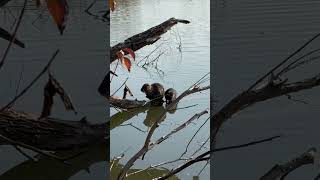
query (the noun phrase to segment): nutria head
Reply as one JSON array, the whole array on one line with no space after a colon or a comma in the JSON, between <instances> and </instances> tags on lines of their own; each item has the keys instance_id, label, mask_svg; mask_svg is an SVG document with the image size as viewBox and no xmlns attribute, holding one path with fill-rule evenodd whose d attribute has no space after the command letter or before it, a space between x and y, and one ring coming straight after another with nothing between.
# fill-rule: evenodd
<instances>
[{"instance_id":1,"label":"nutria head","mask_svg":"<svg viewBox=\"0 0 320 180\"><path fill-rule=\"evenodd\" d=\"M165 95L166 103L169 104L176 99L177 93L177 91L175 89L171 88L170 88L166 90Z\"/></svg>"},{"instance_id":2,"label":"nutria head","mask_svg":"<svg viewBox=\"0 0 320 180\"><path fill-rule=\"evenodd\" d=\"M152 89L151 85L147 83L143 84L143 85L141 89L141 93L142 92L146 93L151 91Z\"/></svg>"}]
</instances>

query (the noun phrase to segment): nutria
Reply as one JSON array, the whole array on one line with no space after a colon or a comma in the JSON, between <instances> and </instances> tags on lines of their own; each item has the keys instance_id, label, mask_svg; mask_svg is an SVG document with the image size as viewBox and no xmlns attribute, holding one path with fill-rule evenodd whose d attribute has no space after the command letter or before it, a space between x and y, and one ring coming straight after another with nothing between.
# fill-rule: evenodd
<instances>
[{"instance_id":1,"label":"nutria","mask_svg":"<svg viewBox=\"0 0 320 180\"><path fill-rule=\"evenodd\" d=\"M165 93L166 104L168 104L173 103L171 102L175 100L177 95L177 91L175 89L171 88L170 88L166 90Z\"/></svg>"},{"instance_id":2,"label":"nutria","mask_svg":"<svg viewBox=\"0 0 320 180\"><path fill-rule=\"evenodd\" d=\"M151 103L153 105L162 105L163 101L164 93L164 88L160 83L156 83L150 84L152 85L146 83L146 84L143 85L140 91L145 93L147 98L151 100L152 100Z\"/></svg>"}]
</instances>

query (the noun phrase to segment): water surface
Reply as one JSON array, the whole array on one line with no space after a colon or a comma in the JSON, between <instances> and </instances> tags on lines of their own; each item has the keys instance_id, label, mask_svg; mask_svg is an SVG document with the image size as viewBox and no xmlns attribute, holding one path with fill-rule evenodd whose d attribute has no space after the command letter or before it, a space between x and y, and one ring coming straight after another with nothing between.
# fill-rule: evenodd
<instances>
[{"instance_id":1,"label":"water surface","mask_svg":"<svg viewBox=\"0 0 320 180\"><path fill-rule=\"evenodd\" d=\"M140 100L145 99L145 95L139 91L141 87L144 83L151 83L158 82L163 84L165 88L174 88L181 93L203 76L210 71L210 42L209 5L210 1L206 0L196 1L174 0L175 1L167 0L162 1L154 0L123 0L118 2L118 6L111 16L111 46L122 41L131 36L144 31L172 17L189 20L190 24L179 24L175 26L168 32L155 44L144 48L136 52L137 58L129 74L123 67L117 70L119 76L112 81L111 92L113 92L120 87L127 77L128 79L127 84L133 93L134 97ZM156 117L160 115L163 111L163 107L156 107L158 108L143 109L127 113L124 112L120 113L115 109L111 109L111 158L118 156L122 153L126 155L118 162L121 165L125 164L129 158L141 148L145 140L148 128L154 123ZM189 140L200 126L204 123L208 116L207 114L196 121L183 130L148 152L143 161L138 160L133 167L133 169L142 169L154 164L176 159L183 153ZM184 99L179 103L178 108L182 108L188 106L197 105L190 108L180 109L173 113L167 113L166 117L154 134L152 139L155 140L166 134L195 114L209 108L209 91L198 94L189 96ZM196 178L203 167L205 167L200 175L200 179L209 179L209 165L205 166L206 163L199 163L179 173L175 179L177 178L186 180ZM207 151L209 147L209 143L207 140L209 136L209 121L199 132L195 139L192 143L187 154L189 156L204 143L206 143L199 153ZM156 58L162 53L157 62L157 66L149 66L141 67L144 63L143 58L158 47L158 49L150 56L149 62ZM172 168L182 163L182 161L171 165L162 166L167 170ZM122 96L122 90L114 95ZM115 68L116 63L112 63L111 69ZM128 125L130 123L140 130ZM133 177L134 180L142 177ZM208 81L203 85L209 85ZM148 179L151 176L143 176ZM117 172L112 172L113 175Z\"/></svg>"},{"instance_id":2,"label":"water surface","mask_svg":"<svg viewBox=\"0 0 320 180\"><path fill-rule=\"evenodd\" d=\"M61 50L50 69L55 77L69 94L75 107L79 113L75 115L71 112L66 112L61 102L56 97L51 116L63 119L80 120L83 116L87 116L89 123L101 123L106 122L106 101L97 93L97 87L103 78L108 67L105 62L106 54L106 45L107 41L105 33L108 33L106 24L84 13L84 11L91 1L84 0L78 1L69 1L70 13L64 35L60 36L59 32L45 8L36 9L35 5L32 0L28 5L20 28L17 37L26 44L26 49L13 46L5 64L0 73L1 88L0 93L0 102L2 107L16 95L16 89L22 90L42 69L57 48ZM71 161L72 166L67 166L53 161L43 157L37 162L30 161L19 153L12 146L0 146L0 179L6 180L21 179L36 179L67 180L106 179L108 176L106 172L107 146L92 147L86 154ZM42 109L43 97L43 88L48 79L46 74L13 106L18 110L40 114ZM14 31L13 30L14 17L18 17L23 1L12 0L8 5L0 9L0 26L10 32ZM106 4L101 2L96 4L93 8L93 12L97 12L106 7ZM0 38L0 51L1 57L8 42ZM19 80L22 72L22 78L18 89ZM64 155L73 153L63 152ZM42 17L37 18L42 13Z\"/></svg>"},{"instance_id":3,"label":"water surface","mask_svg":"<svg viewBox=\"0 0 320 180\"><path fill-rule=\"evenodd\" d=\"M214 111L218 110L232 98L242 91L274 66L296 50L305 42L319 32L319 12L320 2L307 0L306 1L288 0L283 1L267 0L258 1L248 0L237 1L227 0L214 2L214 25L213 35L214 71L216 75L214 81L214 89L216 102ZM299 93L293 94L297 100L306 100L308 104L294 102L282 97L260 103L237 114L231 119L225 123L218 137L216 146L222 146L239 144L276 135L284 135L280 140L255 146L249 148L216 154L213 159L211 174L211 179L257 179L278 163L285 162L299 155L314 146L319 148L319 116L320 104L319 87ZM287 178L292 180L307 179L313 179L318 173L315 166L309 165L292 172ZM318 73L320 63L316 62L299 69L295 73L290 75L291 80L298 80ZM300 55L318 47L320 41L318 40L304 50Z\"/></svg>"}]
</instances>

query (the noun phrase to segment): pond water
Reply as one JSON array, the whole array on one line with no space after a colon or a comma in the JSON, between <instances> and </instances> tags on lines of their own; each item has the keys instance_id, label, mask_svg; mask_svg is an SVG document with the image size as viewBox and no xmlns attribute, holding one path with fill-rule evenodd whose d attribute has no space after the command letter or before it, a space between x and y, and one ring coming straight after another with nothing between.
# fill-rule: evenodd
<instances>
[{"instance_id":1,"label":"pond water","mask_svg":"<svg viewBox=\"0 0 320 180\"><path fill-rule=\"evenodd\" d=\"M152 83L159 82L166 88L175 88L179 94L188 88L206 74L210 72L210 14L209 10L210 4L209 0L194 1L178 0L129 0L118 0L115 12L111 12L111 30L110 34L111 46L121 42L131 36L144 31L154 26L159 24L172 17L189 20L191 24L179 24L163 35L161 39L153 45L147 46L136 52L136 60L133 64L132 70L129 74L126 69L121 66L117 71L118 77L114 77L111 86L111 94L116 91L128 77L127 84L135 97L128 97L132 99L146 100L145 95L140 91L141 87L144 83ZM111 110L111 140L110 159L116 157L123 153L125 155L121 160L116 162L110 174L113 180L121 168L142 146L145 140L148 128L152 125L156 117L164 111L163 107L156 107L149 109L139 109L134 111L124 112L119 112L113 108ZM184 152L189 141L202 124L206 123L200 130L191 144L185 157L189 157L194 152L202 146L200 150L197 154L208 150L209 146L209 121L205 122L209 115L205 115L169 139L158 145L145 155L144 160L138 159L130 172L163 162L177 159ZM209 103L210 91L199 93L186 97L178 104L178 108L191 107L183 109L179 109L173 113L167 113L165 119L156 130L151 140L155 140L165 135L197 113L209 108ZM209 165L205 166L207 162L203 162L192 166L171 178L174 179L209 179ZM150 179L166 173L170 169L184 162L180 162L182 161L162 166L164 168L158 168L140 173L127 179ZM116 61L109 66L113 70L116 65ZM123 90L121 90L114 95L122 96ZM148 59L144 58L154 51ZM209 85L209 80L202 85ZM156 63L152 65L154 59Z\"/></svg>"},{"instance_id":2,"label":"pond water","mask_svg":"<svg viewBox=\"0 0 320 180\"><path fill-rule=\"evenodd\" d=\"M213 1L213 18L214 67L213 71L216 75L214 81L215 102L214 111L218 110L232 98L245 89L274 66L292 53L319 32L320 2L308 0L304 1L294 0L287 0L283 1L269 0L256 1L252 0L235 0ZM258 179L277 163L286 162L313 147L319 148L319 124L320 104L319 87L299 93L292 94L295 99L307 101L308 104L290 101L285 96L257 104L237 114L224 124L221 132L218 136L216 146L222 146L239 144L276 135L283 135L282 139L239 150L217 153L212 160L211 179ZM292 180L313 179L319 173L317 166L307 165L291 173L287 178ZM299 69L289 76L291 80L297 80L307 78L319 72L319 62L317 61ZM297 57L311 50L319 47L320 42L319 38L301 53Z\"/></svg>"},{"instance_id":3,"label":"pond water","mask_svg":"<svg viewBox=\"0 0 320 180\"><path fill-rule=\"evenodd\" d=\"M70 13L64 35L60 36L58 31L47 11L44 6L37 10L34 1L29 1L22 23L17 36L26 46L25 50L13 45L6 62L0 73L1 88L0 93L0 102L2 107L15 96L21 72L22 76L19 90L21 91L42 69L52 55L55 50L59 48L60 52L50 68L55 77L61 84L71 97L74 105L79 113L75 116L72 112L66 112L61 101L57 99L53 107L52 117L66 119L79 120L85 115L90 123L105 123L107 118L106 103L104 99L98 94L97 89L107 70L106 60L107 28L107 24L88 15L84 11L92 1L86 0L69 0ZM0 180L26 179L43 180L43 179L58 180L76 180L99 179L107 179L108 175L106 165L108 154L108 149L107 145L101 145L96 147L92 147L89 151L71 161L72 166L67 166L53 161L43 157L37 162L30 161L10 146L0 146ZM18 110L40 114L41 112L43 100L43 90L44 86L47 81L47 76L45 75L13 106ZM10 32L13 31L12 25L15 19L19 15L23 1L17 0L11 0L9 4L0 9L0 26ZM107 8L105 2L99 2L92 9L93 12L97 12ZM1 58L8 42L0 38L0 42ZM75 152L60 152L64 155L72 154ZM36 18L41 14L40 18Z\"/></svg>"}]
</instances>

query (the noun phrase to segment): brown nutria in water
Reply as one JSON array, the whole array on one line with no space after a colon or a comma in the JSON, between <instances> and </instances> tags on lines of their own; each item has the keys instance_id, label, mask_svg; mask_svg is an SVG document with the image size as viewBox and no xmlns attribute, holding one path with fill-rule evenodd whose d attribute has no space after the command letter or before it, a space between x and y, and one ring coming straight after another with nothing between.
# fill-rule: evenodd
<instances>
[{"instance_id":1,"label":"brown nutria in water","mask_svg":"<svg viewBox=\"0 0 320 180\"><path fill-rule=\"evenodd\" d=\"M164 93L164 88L160 83L156 83L150 84L152 85L146 83L142 86L141 91L145 93L147 98L151 100L152 100L151 103L153 105L162 105L163 101Z\"/></svg>"},{"instance_id":2,"label":"brown nutria in water","mask_svg":"<svg viewBox=\"0 0 320 180\"><path fill-rule=\"evenodd\" d=\"M166 104L168 104L173 103L171 102L175 100L177 95L177 91L175 89L171 88L170 88L166 90L165 93Z\"/></svg>"}]
</instances>

